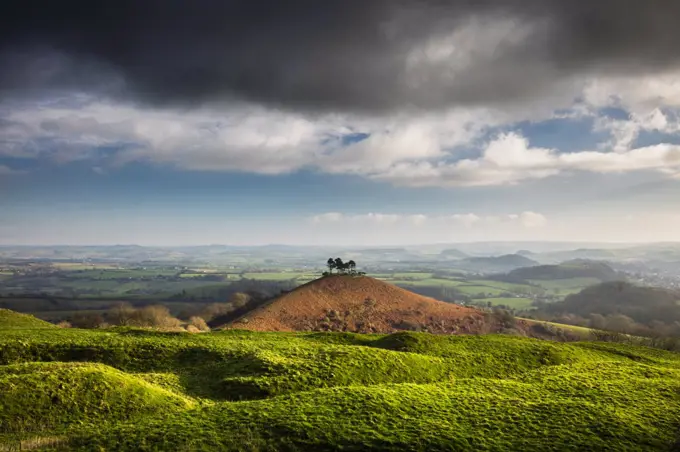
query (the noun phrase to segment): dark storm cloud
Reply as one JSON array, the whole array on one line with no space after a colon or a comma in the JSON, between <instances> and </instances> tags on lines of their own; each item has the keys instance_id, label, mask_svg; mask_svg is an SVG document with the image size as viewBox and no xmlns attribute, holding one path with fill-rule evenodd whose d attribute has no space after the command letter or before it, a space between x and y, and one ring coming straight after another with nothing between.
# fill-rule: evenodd
<instances>
[{"instance_id":1,"label":"dark storm cloud","mask_svg":"<svg viewBox=\"0 0 680 452\"><path fill-rule=\"evenodd\" d=\"M0 5L0 96L32 95L45 89L83 90L142 103L192 106L208 102L237 99L293 109L339 111L383 111L407 107L440 108L458 104L479 104L508 101L549 92L557 81L587 71L655 71L680 62L680 0L473 0L449 1L381 0L226 0L222 1L186 0L47 1L7 0ZM499 48L498 53L462 68L455 59L430 63L419 60L407 71L407 62L414 49L463 25L472 17L512 18L537 27L525 41ZM483 48L486 31L475 37Z\"/></svg>"}]
</instances>

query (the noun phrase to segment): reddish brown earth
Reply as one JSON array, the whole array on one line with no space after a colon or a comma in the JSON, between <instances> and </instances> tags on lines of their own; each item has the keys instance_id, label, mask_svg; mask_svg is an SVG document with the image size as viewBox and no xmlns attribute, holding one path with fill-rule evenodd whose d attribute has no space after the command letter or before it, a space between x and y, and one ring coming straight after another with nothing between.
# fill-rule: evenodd
<instances>
[{"instance_id":1,"label":"reddish brown earth","mask_svg":"<svg viewBox=\"0 0 680 452\"><path fill-rule=\"evenodd\" d=\"M253 310L226 327L259 331L344 331L368 333L389 333L401 330L419 330L442 334L481 334L506 331L510 327L496 316L472 308L444 302L416 294L379 280L363 276L330 276L313 281L277 298L269 303ZM513 327L521 333L528 329L528 323L518 320Z\"/></svg>"}]
</instances>

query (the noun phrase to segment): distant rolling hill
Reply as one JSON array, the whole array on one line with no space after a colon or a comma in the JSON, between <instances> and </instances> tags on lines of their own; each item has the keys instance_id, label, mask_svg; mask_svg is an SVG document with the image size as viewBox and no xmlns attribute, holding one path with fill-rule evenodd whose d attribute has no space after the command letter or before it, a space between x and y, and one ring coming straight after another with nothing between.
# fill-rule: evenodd
<instances>
[{"instance_id":1,"label":"distant rolling hill","mask_svg":"<svg viewBox=\"0 0 680 452\"><path fill-rule=\"evenodd\" d=\"M542 280L554 280L576 278L593 278L603 282L614 281L624 279L622 276L606 263L586 260L575 260L562 263L558 265L543 265L520 268L510 271L507 276L513 280L521 281Z\"/></svg>"},{"instance_id":2,"label":"distant rolling hill","mask_svg":"<svg viewBox=\"0 0 680 452\"><path fill-rule=\"evenodd\" d=\"M517 254L508 254L506 255L491 257L470 257L454 262L455 267L466 271L482 273L505 273L519 268L540 265L537 261L528 258Z\"/></svg>"},{"instance_id":3,"label":"distant rolling hill","mask_svg":"<svg viewBox=\"0 0 680 452\"><path fill-rule=\"evenodd\" d=\"M625 282L615 282L608 282L587 288L578 293L566 297L564 301L550 304L545 307L545 311L556 314L570 314L587 317L592 314L609 315L626 315L636 322L647 324L654 321L669 324L680 321L680 293L664 289L638 286Z\"/></svg>"},{"instance_id":4,"label":"distant rolling hill","mask_svg":"<svg viewBox=\"0 0 680 452\"><path fill-rule=\"evenodd\" d=\"M440 252L439 256L440 258L449 259L464 259L469 257L469 255L457 249L445 249Z\"/></svg>"}]
</instances>

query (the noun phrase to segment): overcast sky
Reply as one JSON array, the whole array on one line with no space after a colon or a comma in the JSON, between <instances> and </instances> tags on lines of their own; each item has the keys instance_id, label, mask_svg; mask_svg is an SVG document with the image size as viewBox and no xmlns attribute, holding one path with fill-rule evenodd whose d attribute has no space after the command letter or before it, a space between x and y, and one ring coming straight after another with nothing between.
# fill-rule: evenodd
<instances>
[{"instance_id":1,"label":"overcast sky","mask_svg":"<svg viewBox=\"0 0 680 452\"><path fill-rule=\"evenodd\" d=\"M169 0L65 1L34 5L27 1L11 0L0 3L0 244L344 244L383 245L484 240L680 241L680 2L673 0L422 0L290 0L282 3L261 0L191 1Z\"/></svg>"}]
</instances>

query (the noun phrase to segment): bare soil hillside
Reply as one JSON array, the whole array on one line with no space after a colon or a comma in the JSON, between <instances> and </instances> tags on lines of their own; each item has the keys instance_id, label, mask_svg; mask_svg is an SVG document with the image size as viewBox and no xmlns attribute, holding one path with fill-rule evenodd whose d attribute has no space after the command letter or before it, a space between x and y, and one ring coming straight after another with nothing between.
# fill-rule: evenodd
<instances>
[{"instance_id":1,"label":"bare soil hillside","mask_svg":"<svg viewBox=\"0 0 680 452\"><path fill-rule=\"evenodd\" d=\"M367 333L389 333L401 330L417 330L443 334L479 334L506 331L511 328L524 332L529 326L523 321L514 321L509 324L502 318L474 309L425 297L373 278L335 275L313 281L277 298L239 318L225 327L261 331L343 331Z\"/></svg>"}]
</instances>

